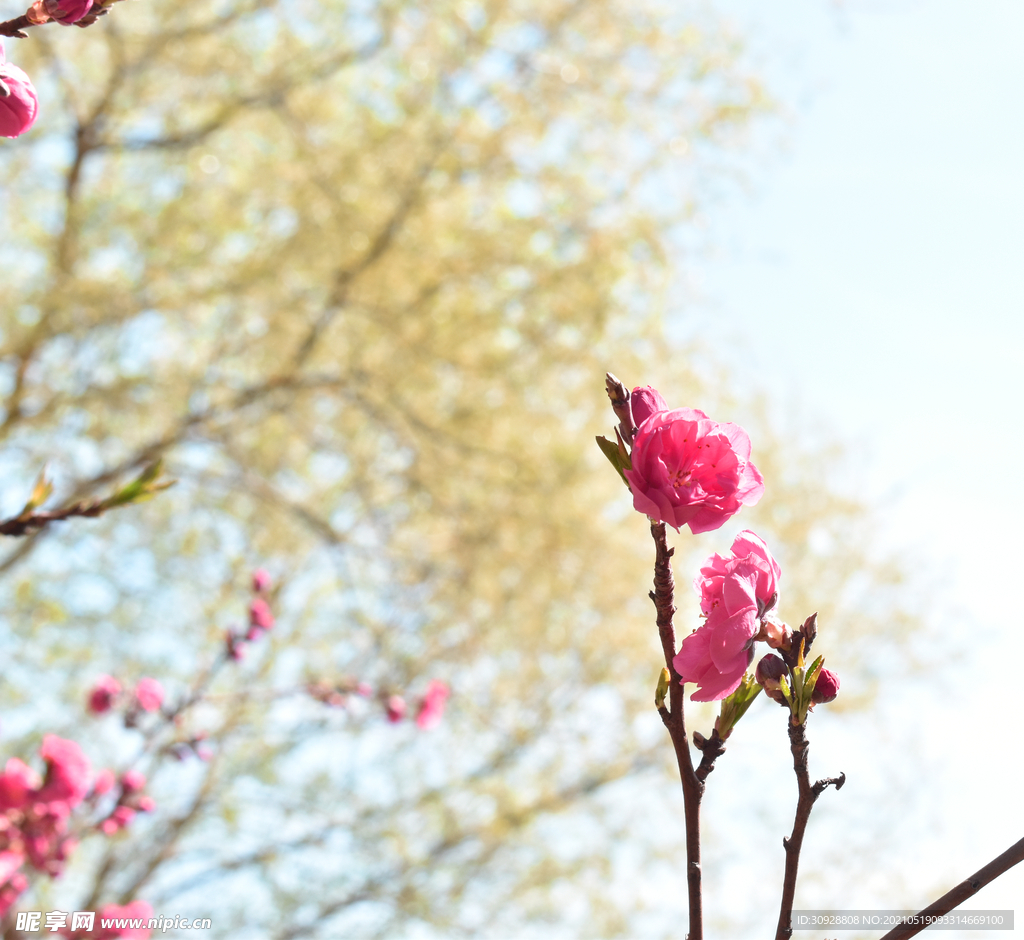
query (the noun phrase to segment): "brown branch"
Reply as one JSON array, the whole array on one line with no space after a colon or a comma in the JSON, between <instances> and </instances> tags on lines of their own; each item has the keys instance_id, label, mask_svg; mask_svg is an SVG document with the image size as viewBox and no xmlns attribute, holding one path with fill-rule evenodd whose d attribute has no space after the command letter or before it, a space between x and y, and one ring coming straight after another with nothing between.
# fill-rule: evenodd
<instances>
[{"instance_id":1,"label":"brown branch","mask_svg":"<svg viewBox=\"0 0 1024 940\"><path fill-rule=\"evenodd\" d=\"M1021 839L1004 852L913 917L914 923L901 924L883 936L880 940L905 940L919 933L927 927L931 919L949 913L992 881L1019 863L1024 860L1024 839Z\"/></svg>"},{"instance_id":2,"label":"brown branch","mask_svg":"<svg viewBox=\"0 0 1024 940\"><path fill-rule=\"evenodd\" d=\"M72 517L80 517L95 518L111 507L100 500L83 500L57 510L24 513L0 522L0 535L15 536L22 536L44 527L52 522L65 520Z\"/></svg>"},{"instance_id":3,"label":"brown branch","mask_svg":"<svg viewBox=\"0 0 1024 940\"><path fill-rule=\"evenodd\" d=\"M705 785L694 769L686 732L683 708L684 699L682 682L672 663L675 655L674 614L674 583L671 568L671 558L675 551L667 546L666 527L664 523L651 523L651 531L656 547L654 590L650 595L657 612L656 620L666 663L671 679L669 689L670 709L659 708L659 712L671 738L676 755L683 791L686 834L687 876L689 919L688 940L703 940L702 914L702 894L700 858L700 805ZM705 779L710 769L704 772Z\"/></svg>"},{"instance_id":4,"label":"brown branch","mask_svg":"<svg viewBox=\"0 0 1024 940\"><path fill-rule=\"evenodd\" d=\"M791 836L782 840L786 853L786 860L782 900L776 935L776 940L789 940L792 934L792 912L802 841L813 805L822 792L831 784L838 790L845 784L845 773L836 778L826 778L811 785L808 770L808 744L805 723L795 724L790 719L788 723L795 774L797 778L799 795L793 830Z\"/></svg>"},{"instance_id":5,"label":"brown branch","mask_svg":"<svg viewBox=\"0 0 1024 940\"><path fill-rule=\"evenodd\" d=\"M22 31L36 25L24 14L16 18L0 23L0 36L15 38L27 38L27 34Z\"/></svg>"}]
</instances>

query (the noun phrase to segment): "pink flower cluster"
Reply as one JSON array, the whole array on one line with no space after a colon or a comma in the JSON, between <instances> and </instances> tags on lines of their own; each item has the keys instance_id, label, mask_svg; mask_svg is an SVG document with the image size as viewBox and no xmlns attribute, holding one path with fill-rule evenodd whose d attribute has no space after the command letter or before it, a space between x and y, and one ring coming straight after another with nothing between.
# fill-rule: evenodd
<instances>
[{"instance_id":1,"label":"pink flower cluster","mask_svg":"<svg viewBox=\"0 0 1024 940\"><path fill-rule=\"evenodd\" d=\"M252 575L252 588L255 595L249 605L248 629L243 633L236 633L229 629L225 638L227 656L234 661L242 660L246 652L246 644L257 640L274 626L275 618L266 597L271 585L270 575L263 569L258 569Z\"/></svg>"},{"instance_id":2,"label":"pink flower cluster","mask_svg":"<svg viewBox=\"0 0 1024 940\"><path fill-rule=\"evenodd\" d=\"M89 793L91 772L89 762L77 744L51 734L45 736L39 753L46 764L46 773L42 781L34 771L17 758L9 759L0 780L0 915L6 913L29 884L22 870L25 864L52 877L60 874L67 859L78 843L68 835L68 820L72 811Z\"/></svg>"},{"instance_id":3,"label":"pink flower cluster","mask_svg":"<svg viewBox=\"0 0 1024 940\"><path fill-rule=\"evenodd\" d=\"M673 664L682 681L696 683L699 689L690 697L696 701L710 701L724 698L735 691L752 659L754 638L761 632L761 622L777 600L780 569L763 539L746 529L735 538L730 556L713 555L705 562L694 584L701 597L701 609L706 622L685 638Z\"/></svg>"},{"instance_id":4,"label":"pink flower cluster","mask_svg":"<svg viewBox=\"0 0 1024 940\"><path fill-rule=\"evenodd\" d=\"M87 708L93 714L98 715L110 711L122 700L122 684L115 678L108 675L102 675L96 681L87 698ZM124 702L131 712L156 712L161 708L164 698L164 689L159 681L149 677L143 677L137 683L130 697Z\"/></svg>"},{"instance_id":5,"label":"pink flower cluster","mask_svg":"<svg viewBox=\"0 0 1024 940\"><path fill-rule=\"evenodd\" d=\"M27 74L18 67L6 62L4 47L0 40L0 136L12 138L25 133L34 123L38 114L38 100L36 92Z\"/></svg>"},{"instance_id":6,"label":"pink flower cluster","mask_svg":"<svg viewBox=\"0 0 1024 940\"><path fill-rule=\"evenodd\" d=\"M736 424L714 422L701 410L686 408L670 410L663 397L652 387L638 387L631 392L630 403L633 420L637 428L630 457L632 468L623 472L632 492L635 509L655 520L669 524L678 530L686 524L694 534L719 528L744 505L757 503L764 491L763 478L750 461L751 445L748 434Z\"/></svg>"}]
</instances>

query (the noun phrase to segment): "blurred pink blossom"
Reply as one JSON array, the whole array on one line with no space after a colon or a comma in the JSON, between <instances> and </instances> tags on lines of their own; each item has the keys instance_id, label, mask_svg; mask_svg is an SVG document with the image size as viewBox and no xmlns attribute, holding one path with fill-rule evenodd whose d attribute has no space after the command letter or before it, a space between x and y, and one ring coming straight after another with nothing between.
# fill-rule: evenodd
<instances>
[{"instance_id":1,"label":"blurred pink blossom","mask_svg":"<svg viewBox=\"0 0 1024 940\"><path fill-rule=\"evenodd\" d=\"M271 583L271 579L269 573L265 570L261 568L254 571L252 577L252 582L253 592L262 593L268 590Z\"/></svg>"},{"instance_id":2,"label":"blurred pink blossom","mask_svg":"<svg viewBox=\"0 0 1024 940\"><path fill-rule=\"evenodd\" d=\"M70 25L85 17L90 11L93 5L93 0L43 0L43 9L52 19L66 25Z\"/></svg>"},{"instance_id":3,"label":"blurred pink blossom","mask_svg":"<svg viewBox=\"0 0 1024 940\"><path fill-rule=\"evenodd\" d=\"M138 681L134 693L136 702L141 709L148 712L157 711L162 705L164 698L164 691L160 682L154 678L144 677Z\"/></svg>"},{"instance_id":4,"label":"blurred pink blossom","mask_svg":"<svg viewBox=\"0 0 1024 940\"><path fill-rule=\"evenodd\" d=\"M249 604L249 618L251 626L263 630L270 630L274 625L275 620L269 605L263 598L256 598Z\"/></svg>"},{"instance_id":5,"label":"blurred pink blossom","mask_svg":"<svg viewBox=\"0 0 1024 940\"><path fill-rule=\"evenodd\" d=\"M88 697L88 710L94 714L103 714L111 708L115 699L121 692L121 685L116 679L108 675L102 675L96 681Z\"/></svg>"},{"instance_id":6,"label":"blurred pink blossom","mask_svg":"<svg viewBox=\"0 0 1024 940\"><path fill-rule=\"evenodd\" d=\"M405 717L406 711L406 702L400 695L390 695L386 702L386 712L388 720L393 723L399 722Z\"/></svg>"},{"instance_id":7,"label":"blurred pink blossom","mask_svg":"<svg viewBox=\"0 0 1024 940\"><path fill-rule=\"evenodd\" d=\"M153 910L151 905L144 901L136 900L126 905L108 904L100 910L97 920L98 924L104 921L120 920L148 922L153 916ZM93 934L94 940L147 940L152 935L149 928L112 927L99 930Z\"/></svg>"},{"instance_id":8,"label":"blurred pink blossom","mask_svg":"<svg viewBox=\"0 0 1024 940\"><path fill-rule=\"evenodd\" d=\"M47 771L42 788L37 792L36 799L42 802L63 801L68 804L69 809L81 801L89 791L91 770L89 762L79 746L74 742L49 734L44 736L40 751L40 755L47 764Z\"/></svg>"},{"instance_id":9,"label":"blurred pink blossom","mask_svg":"<svg viewBox=\"0 0 1024 940\"><path fill-rule=\"evenodd\" d=\"M41 786L41 780L38 774L19 759L11 757L7 762L4 773L0 777L0 809L20 809L26 805L32 795Z\"/></svg>"},{"instance_id":10,"label":"blurred pink blossom","mask_svg":"<svg viewBox=\"0 0 1024 940\"><path fill-rule=\"evenodd\" d=\"M445 682L438 680L431 680L419 708L416 719L417 726L424 730L432 728L439 724L443 716L446 702L450 694L450 688Z\"/></svg>"},{"instance_id":11,"label":"blurred pink blossom","mask_svg":"<svg viewBox=\"0 0 1024 940\"><path fill-rule=\"evenodd\" d=\"M115 784L116 778L112 770L104 768L98 771L93 783L93 794L96 796L102 796L111 790Z\"/></svg>"},{"instance_id":12,"label":"blurred pink blossom","mask_svg":"<svg viewBox=\"0 0 1024 940\"><path fill-rule=\"evenodd\" d=\"M144 774L137 770L133 769L125 772L121 779L121 785L123 790L127 793L140 791L145 788L147 780Z\"/></svg>"},{"instance_id":13,"label":"blurred pink blossom","mask_svg":"<svg viewBox=\"0 0 1024 940\"><path fill-rule=\"evenodd\" d=\"M0 89L0 137L16 137L25 132L33 125L38 114L38 98L31 81L26 73L16 66L6 63L3 45L0 41L0 80L4 84Z\"/></svg>"}]
</instances>

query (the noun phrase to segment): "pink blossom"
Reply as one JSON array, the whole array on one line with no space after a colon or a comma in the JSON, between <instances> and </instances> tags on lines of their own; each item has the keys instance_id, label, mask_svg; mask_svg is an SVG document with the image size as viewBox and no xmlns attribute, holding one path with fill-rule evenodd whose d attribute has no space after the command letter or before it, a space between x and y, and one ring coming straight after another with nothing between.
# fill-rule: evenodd
<instances>
[{"instance_id":1,"label":"pink blossom","mask_svg":"<svg viewBox=\"0 0 1024 940\"><path fill-rule=\"evenodd\" d=\"M10 758L7 762L4 773L0 777L0 809L20 809L25 806L34 793L39 787L41 782L38 774L17 758Z\"/></svg>"},{"instance_id":2,"label":"pink blossom","mask_svg":"<svg viewBox=\"0 0 1024 940\"><path fill-rule=\"evenodd\" d=\"M24 892L28 886L28 880L24 875L19 872L11 877L9 881L0 888L0 917L6 916L7 913L17 900L20 894Z\"/></svg>"},{"instance_id":3,"label":"pink blossom","mask_svg":"<svg viewBox=\"0 0 1024 940\"><path fill-rule=\"evenodd\" d=\"M631 410L634 426L639 428L647 418L654 414L669 410L667 403L657 390L650 386L633 388L630 398Z\"/></svg>"},{"instance_id":4,"label":"pink blossom","mask_svg":"<svg viewBox=\"0 0 1024 940\"><path fill-rule=\"evenodd\" d=\"M153 909L146 901L136 900L126 905L108 904L101 909L97 918L98 922L118 920L137 921L148 923L153 916ZM151 930L147 927L140 928L120 927L111 927L94 934L95 940L147 940L151 935Z\"/></svg>"},{"instance_id":5,"label":"pink blossom","mask_svg":"<svg viewBox=\"0 0 1024 940\"><path fill-rule=\"evenodd\" d=\"M88 697L88 710L95 714L103 714L111 708L115 699L121 692L121 685L116 679L108 675L102 675L97 680Z\"/></svg>"},{"instance_id":6,"label":"pink blossom","mask_svg":"<svg viewBox=\"0 0 1024 940\"><path fill-rule=\"evenodd\" d=\"M690 696L692 701L711 701L723 699L736 690L753 656L752 646L741 650L730 656L712 657L713 629L707 622L684 639L680 650L673 660L673 666L683 682L697 683L699 689Z\"/></svg>"},{"instance_id":7,"label":"pink blossom","mask_svg":"<svg viewBox=\"0 0 1024 940\"><path fill-rule=\"evenodd\" d=\"M390 695L386 702L386 712L388 720L393 723L399 722L404 718L406 711L406 702L400 695Z\"/></svg>"},{"instance_id":8,"label":"pink blossom","mask_svg":"<svg viewBox=\"0 0 1024 940\"><path fill-rule=\"evenodd\" d=\"M0 852L0 884L6 884L24 863L24 857L18 852L7 850Z\"/></svg>"},{"instance_id":9,"label":"pink blossom","mask_svg":"<svg viewBox=\"0 0 1024 940\"><path fill-rule=\"evenodd\" d=\"M134 693L135 699L141 709L148 712L157 711L162 705L164 698L164 691L162 686L156 679L144 677L138 681Z\"/></svg>"},{"instance_id":10,"label":"pink blossom","mask_svg":"<svg viewBox=\"0 0 1024 940\"><path fill-rule=\"evenodd\" d=\"M137 801L137 807L139 811L148 813L154 811L156 807L155 801L152 797L146 796L140 796Z\"/></svg>"},{"instance_id":11,"label":"pink blossom","mask_svg":"<svg viewBox=\"0 0 1024 940\"><path fill-rule=\"evenodd\" d=\"M127 793L140 791L145 788L147 780L144 774L137 770L132 769L124 773L121 779L121 785L123 790Z\"/></svg>"},{"instance_id":12,"label":"pink blossom","mask_svg":"<svg viewBox=\"0 0 1024 940\"><path fill-rule=\"evenodd\" d=\"M675 658L674 665L683 682L695 682L699 688L691 698L696 701L708 701L724 698L736 689L753 655L753 642L759 631L759 621L776 599L780 570L763 539L746 529L735 538L730 556L713 555L708 558L694 584L701 596L701 609L707 621L683 641L680 651Z\"/></svg>"},{"instance_id":13,"label":"pink blossom","mask_svg":"<svg viewBox=\"0 0 1024 940\"><path fill-rule=\"evenodd\" d=\"M829 703L837 697L840 686L840 681L837 675L828 669L821 668L812 695L812 702L816 704Z\"/></svg>"},{"instance_id":14,"label":"pink blossom","mask_svg":"<svg viewBox=\"0 0 1024 940\"><path fill-rule=\"evenodd\" d=\"M253 592L262 593L268 590L271 583L271 579L269 573L265 570L261 568L253 572L252 579Z\"/></svg>"},{"instance_id":15,"label":"pink blossom","mask_svg":"<svg viewBox=\"0 0 1024 940\"><path fill-rule=\"evenodd\" d=\"M252 627L258 628L264 630L268 630L273 627L275 622L273 614L267 602L262 598L256 598L250 603L249 607L250 623Z\"/></svg>"},{"instance_id":16,"label":"pink blossom","mask_svg":"<svg viewBox=\"0 0 1024 940\"><path fill-rule=\"evenodd\" d=\"M39 755L47 762L47 771L43 786L35 797L41 802L64 801L71 807L81 801L90 790L90 764L80 747L74 742L49 734L44 736Z\"/></svg>"},{"instance_id":17,"label":"pink blossom","mask_svg":"<svg viewBox=\"0 0 1024 940\"><path fill-rule=\"evenodd\" d=\"M38 99L31 81L23 70L6 62L2 43L0 43L0 107L0 137L16 137L25 132L33 125L38 114Z\"/></svg>"},{"instance_id":18,"label":"pink blossom","mask_svg":"<svg viewBox=\"0 0 1024 940\"><path fill-rule=\"evenodd\" d=\"M93 795L98 796L102 796L112 789L116 781L115 774L109 769L104 768L97 772L93 785Z\"/></svg>"},{"instance_id":19,"label":"pink blossom","mask_svg":"<svg viewBox=\"0 0 1024 940\"><path fill-rule=\"evenodd\" d=\"M416 719L417 726L424 730L432 728L439 724L443 716L446 702L450 694L450 688L445 682L438 680L431 680L419 708Z\"/></svg>"},{"instance_id":20,"label":"pink blossom","mask_svg":"<svg viewBox=\"0 0 1024 940\"><path fill-rule=\"evenodd\" d=\"M370 697L372 694L372 686L368 683L364 681L358 683L355 690L357 695L364 697Z\"/></svg>"},{"instance_id":21,"label":"pink blossom","mask_svg":"<svg viewBox=\"0 0 1024 940\"><path fill-rule=\"evenodd\" d=\"M43 0L43 7L46 13L54 20L66 25L70 25L85 17L90 11L93 5L93 0Z\"/></svg>"},{"instance_id":22,"label":"pink blossom","mask_svg":"<svg viewBox=\"0 0 1024 940\"><path fill-rule=\"evenodd\" d=\"M744 505L756 503L764 492L763 478L750 461L750 439L743 429L731 423L719 424L697 409L683 408L652 413L644 420L635 437L631 458L632 469L624 472L633 494L634 509L678 529L687 524L694 534L719 528Z\"/></svg>"}]
</instances>

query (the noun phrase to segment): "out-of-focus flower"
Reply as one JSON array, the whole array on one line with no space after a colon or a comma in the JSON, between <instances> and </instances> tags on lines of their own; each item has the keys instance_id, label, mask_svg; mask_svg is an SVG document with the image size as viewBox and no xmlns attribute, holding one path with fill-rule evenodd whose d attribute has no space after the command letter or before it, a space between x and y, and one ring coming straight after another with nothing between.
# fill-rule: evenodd
<instances>
[{"instance_id":1,"label":"out-of-focus flower","mask_svg":"<svg viewBox=\"0 0 1024 940\"><path fill-rule=\"evenodd\" d=\"M256 598L249 604L249 618L251 627L257 628L261 630L270 630L274 625L275 620L269 605L263 598Z\"/></svg>"},{"instance_id":2,"label":"out-of-focus flower","mask_svg":"<svg viewBox=\"0 0 1024 940\"><path fill-rule=\"evenodd\" d=\"M99 771L94 779L92 793L96 796L100 796L104 795L112 789L116 781L116 777L112 770L104 768Z\"/></svg>"},{"instance_id":3,"label":"out-of-focus flower","mask_svg":"<svg viewBox=\"0 0 1024 940\"><path fill-rule=\"evenodd\" d=\"M269 573L265 570L261 568L253 572L252 579L253 592L262 593L268 590L271 583L271 579Z\"/></svg>"},{"instance_id":4,"label":"out-of-focus flower","mask_svg":"<svg viewBox=\"0 0 1024 940\"><path fill-rule=\"evenodd\" d=\"M683 408L652 413L637 430L631 455L632 469L623 471L633 494L635 509L658 521L671 525L677 529L687 524L694 534L719 528L744 505L756 503L764 492L763 479L749 459L751 447L747 433L736 424L718 424L696 409Z\"/></svg>"},{"instance_id":5,"label":"out-of-focus flower","mask_svg":"<svg viewBox=\"0 0 1024 940\"><path fill-rule=\"evenodd\" d=\"M150 713L159 710L164 700L164 689L158 680L148 677L143 677L137 683L134 692L134 696L139 708Z\"/></svg>"},{"instance_id":6,"label":"out-of-focus flower","mask_svg":"<svg viewBox=\"0 0 1024 940\"><path fill-rule=\"evenodd\" d=\"M31 81L23 70L6 62L3 45L0 41L0 136L12 138L20 135L28 130L34 123L38 114L38 98Z\"/></svg>"},{"instance_id":7,"label":"out-of-focus flower","mask_svg":"<svg viewBox=\"0 0 1024 940\"><path fill-rule=\"evenodd\" d=\"M386 712L388 720L393 723L400 722L405 716L407 707L404 698L398 695L390 695L385 704Z\"/></svg>"},{"instance_id":8,"label":"out-of-focus flower","mask_svg":"<svg viewBox=\"0 0 1024 940\"><path fill-rule=\"evenodd\" d=\"M65 801L71 808L81 801L89 791L91 770L89 762L79 746L74 742L49 734L44 736L40 751L40 755L47 764L47 771L42 787L35 797L39 802Z\"/></svg>"},{"instance_id":9,"label":"out-of-focus flower","mask_svg":"<svg viewBox=\"0 0 1024 940\"><path fill-rule=\"evenodd\" d=\"M153 916L152 906L143 900L136 900L126 905L108 904L99 911L98 923L115 921L140 922L147 924ZM140 928L124 927L109 927L93 935L96 940L147 940L151 935L151 930L147 927Z\"/></svg>"},{"instance_id":10,"label":"out-of-focus flower","mask_svg":"<svg viewBox=\"0 0 1024 940\"><path fill-rule=\"evenodd\" d=\"M109 711L115 700L122 690L121 685L116 679L108 675L102 675L96 681L88 696L87 709L94 714L101 714Z\"/></svg>"},{"instance_id":11,"label":"out-of-focus flower","mask_svg":"<svg viewBox=\"0 0 1024 940\"><path fill-rule=\"evenodd\" d=\"M93 0L43 0L43 7L50 18L65 25L70 25L85 17L93 7Z\"/></svg>"},{"instance_id":12,"label":"out-of-focus flower","mask_svg":"<svg viewBox=\"0 0 1024 940\"><path fill-rule=\"evenodd\" d=\"M422 729L429 729L438 725L443 717L446 702L450 694L450 688L446 683L440 680L431 680L423 699L420 704L416 719L417 726Z\"/></svg>"},{"instance_id":13,"label":"out-of-focus flower","mask_svg":"<svg viewBox=\"0 0 1024 940\"><path fill-rule=\"evenodd\" d=\"M11 757L7 762L4 773L0 777L0 809L20 809L24 807L39 787L41 782L39 775L19 759Z\"/></svg>"},{"instance_id":14,"label":"out-of-focus flower","mask_svg":"<svg viewBox=\"0 0 1024 940\"><path fill-rule=\"evenodd\" d=\"M144 774L137 770L133 769L125 772L121 779L121 785L124 792L128 793L140 791L146 787L146 778Z\"/></svg>"}]
</instances>

